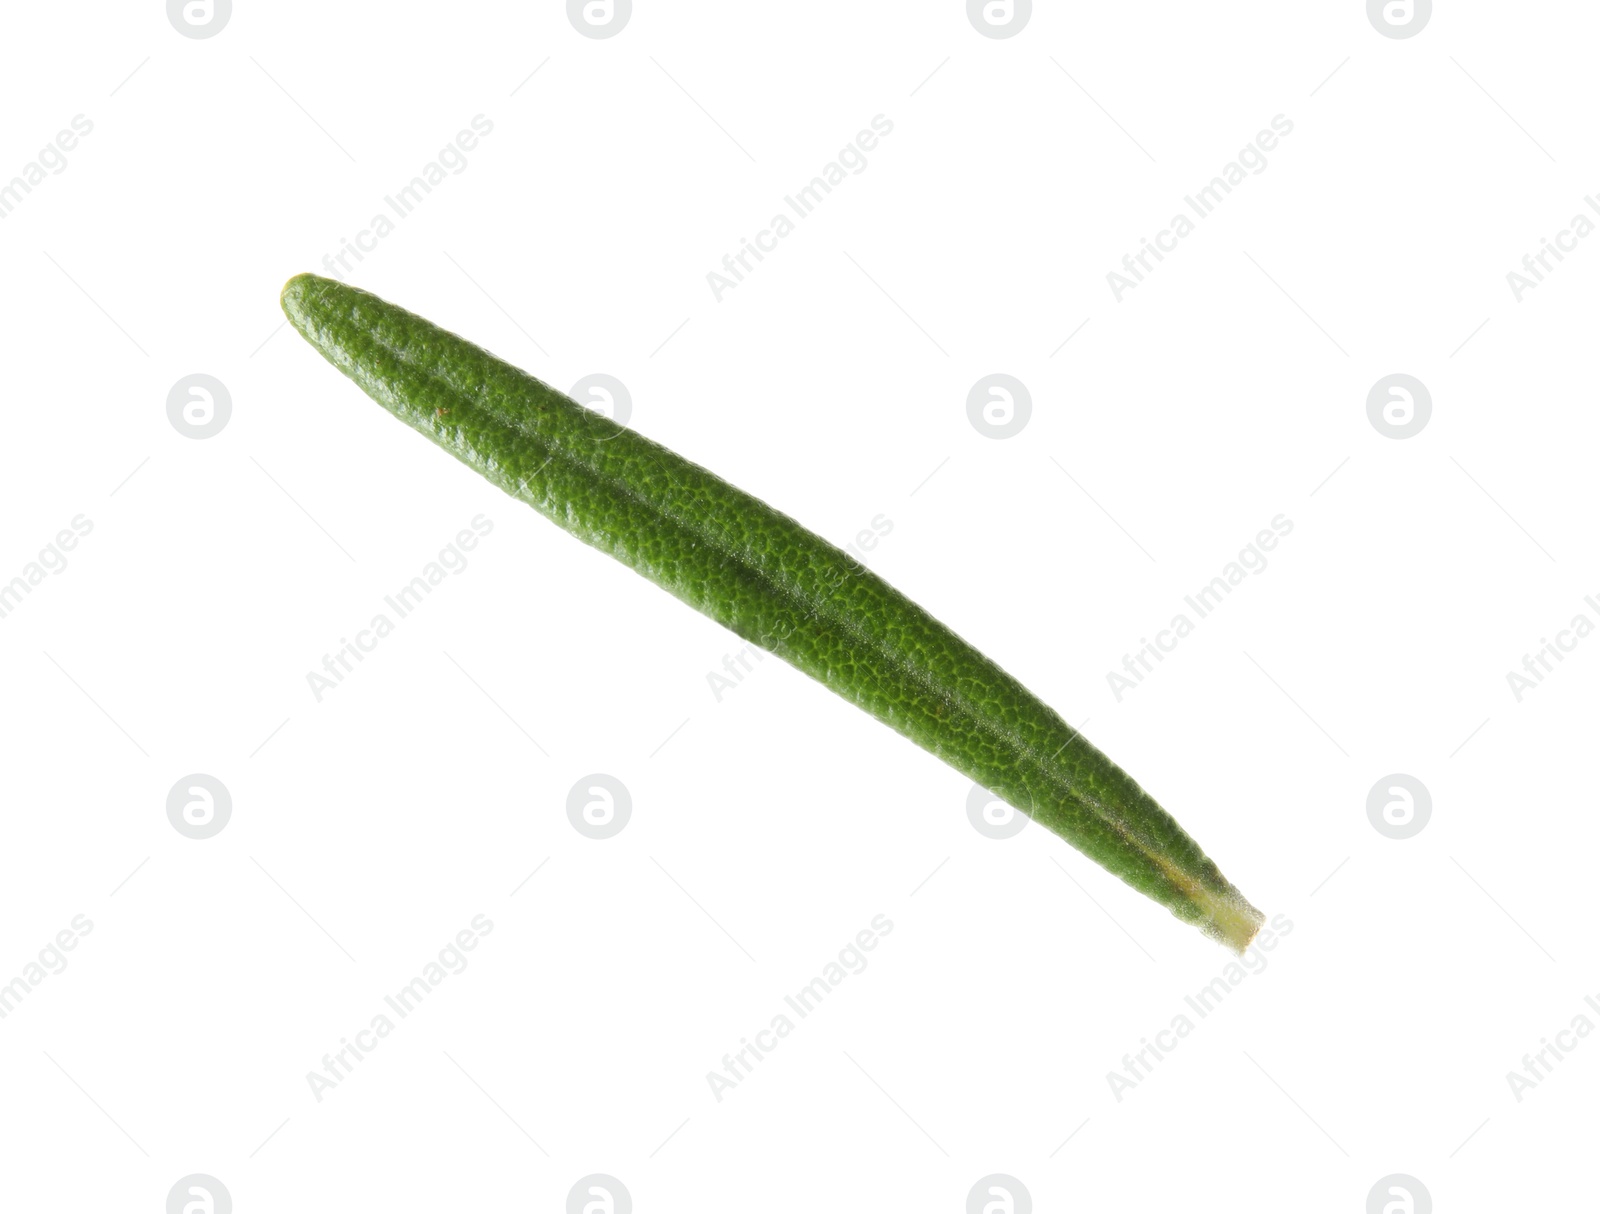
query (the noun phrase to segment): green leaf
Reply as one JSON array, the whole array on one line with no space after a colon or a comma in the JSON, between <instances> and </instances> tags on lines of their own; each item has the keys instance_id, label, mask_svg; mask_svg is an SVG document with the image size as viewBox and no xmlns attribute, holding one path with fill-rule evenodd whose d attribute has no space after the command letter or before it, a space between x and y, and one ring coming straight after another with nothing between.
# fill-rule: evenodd
<instances>
[{"instance_id":1,"label":"green leaf","mask_svg":"<svg viewBox=\"0 0 1600 1214\"><path fill-rule=\"evenodd\" d=\"M1015 679L853 558L756 498L446 330L357 288L307 273L288 282L281 301L291 323L313 346L387 410L573 535L614 557L746 640L779 656L1052 830L1119 877L1211 936L1242 952L1264 919L1151 795Z\"/></svg>"}]
</instances>

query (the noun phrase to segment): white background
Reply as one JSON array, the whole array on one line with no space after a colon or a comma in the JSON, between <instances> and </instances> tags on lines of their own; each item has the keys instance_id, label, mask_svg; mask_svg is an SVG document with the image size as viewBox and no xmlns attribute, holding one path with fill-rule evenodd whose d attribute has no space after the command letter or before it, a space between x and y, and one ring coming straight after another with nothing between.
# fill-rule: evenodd
<instances>
[{"instance_id":1,"label":"white background","mask_svg":"<svg viewBox=\"0 0 1600 1214\"><path fill-rule=\"evenodd\" d=\"M1593 941L1593 700L1600 640L1587 640L1519 704L1505 677L1600 591L1591 539L1596 241L1583 243L1519 304L1505 278L1600 187L1592 136L1593 6L1449 3L1412 39L1380 37L1360 4L1042 5L1014 38L980 37L959 3L640 3L617 37L580 37L559 4L239 3L216 37L183 38L150 1L8 8L0 83L0 182L83 113L94 129L0 224L8 431L0 461L0 582L18 575L80 513L94 529L0 624L7 844L0 851L0 982L17 977L77 914L94 930L0 1022L0 1127L8 1208L158 1211L186 1173L222 1180L237 1210L560 1210L581 1175L618 1177L638 1210L962 1210L979 1176L1014 1176L1039 1210L1362 1211L1380 1176L1415 1176L1440 1211L1576 1208L1594 1136L1595 1037L1517 1101L1505 1077L1600 995ZM1259 907L1294 924L1257 972L1120 1101L1106 1078L1229 964L1229 955L1038 827L996 842L968 822L964 778L774 659L717 702L706 678L740 642L485 483L376 408L280 322L280 284L338 249L478 113L494 131L350 277L565 388L597 371L627 384L634 426L845 544L881 513L894 527L866 562L1011 670L1151 789ZM880 113L895 131L743 284L717 302L705 277ZM433 595L320 703L305 677L481 512L495 529ZM1294 133L1121 304L1105 277L1280 113ZM894 932L742 1085L715 1100L705 1077L881 913ZM1140 687L1115 699L1106 677L1280 513L1293 533ZM337 1088L314 1098L306 1077L480 913L494 933ZM568 789L594 771L627 785L633 818L612 840L585 839L566 819ZM1400 442L1368 422L1367 390L1394 371L1419 377L1434 400L1427 428ZM168 789L198 771L228 787L233 817L214 839L186 839L166 819ZM1033 415L1015 438L987 438L966 417L967 390L992 371L1027 384ZM1368 790L1398 771L1432 792L1427 828L1396 842L1368 822ZM197 371L228 386L232 417L204 441L168 422L168 389Z\"/></svg>"}]
</instances>

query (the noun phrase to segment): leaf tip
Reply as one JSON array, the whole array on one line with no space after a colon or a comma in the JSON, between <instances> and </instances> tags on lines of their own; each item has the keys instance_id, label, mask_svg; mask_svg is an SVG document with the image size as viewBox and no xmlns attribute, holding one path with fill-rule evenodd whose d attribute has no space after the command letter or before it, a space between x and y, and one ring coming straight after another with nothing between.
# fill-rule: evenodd
<instances>
[{"instance_id":1,"label":"leaf tip","mask_svg":"<svg viewBox=\"0 0 1600 1214\"><path fill-rule=\"evenodd\" d=\"M1203 933L1232 949L1238 955L1243 956L1265 921L1265 915L1248 902L1237 890L1230 886L1225 893L1210 896L1206 899L1207 919L1199 925Z\"/></svg>"}]
</instances>

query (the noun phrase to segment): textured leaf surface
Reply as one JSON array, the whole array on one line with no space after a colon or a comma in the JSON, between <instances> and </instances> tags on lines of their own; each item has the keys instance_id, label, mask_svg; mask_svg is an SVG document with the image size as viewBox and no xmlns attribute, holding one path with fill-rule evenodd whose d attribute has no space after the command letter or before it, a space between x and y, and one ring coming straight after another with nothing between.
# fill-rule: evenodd
<instances>
[{"instance_id":1,"label":"textured leaf surface","mask_svg":"<svg viewBox=\"0 0 1600 1214\"><path fill-rule=\"evenodd\" d=\"M1187 834L1138 784L1015 679L850 556L763 502L654 442L573 401L530 375L420 317L348 285L307 273L288 282L281 302L291 322L324 356L390 412L583 541L613 556L742 637L791 663L1058 834L1118 876L1212 936L1242 951L1262 919Z\"/></svg>"}]
</instances>

